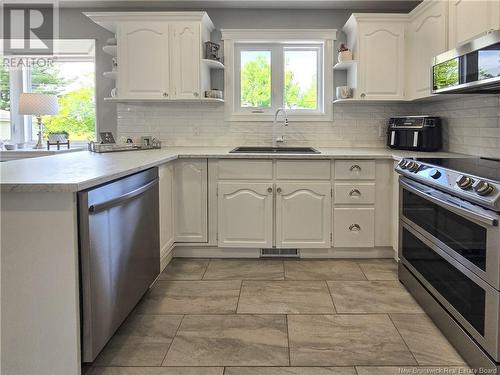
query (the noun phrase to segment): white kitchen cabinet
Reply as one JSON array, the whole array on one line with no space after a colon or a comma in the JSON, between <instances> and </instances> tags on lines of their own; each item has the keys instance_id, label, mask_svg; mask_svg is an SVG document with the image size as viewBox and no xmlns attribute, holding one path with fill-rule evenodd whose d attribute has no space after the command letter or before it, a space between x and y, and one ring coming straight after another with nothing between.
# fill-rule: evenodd
<instances>
[{"instance_id":1,"label":"white kitchen cabinet","mask_svg":"<svg viewBox=\"0 0 500 375\"><path fill-rule=\"evenodd\" d=\"M449 0L449 45L450 49L454 48L471 40L485 34L491 30L500 29L500 1L496 0Z\"/></svg>"},{"instance_id":2,"label":"white kitchen cabinet","mask_svg":"<svg viewBox=\"0 0 500 375\"><path fill-rule=\"evenodd\" d=\"M159 204L160 238L160 255L162 259L165 257L172 246L174 242L174 223L173 219L174 211L173 197L174 185L174 178L173 163L167 163L159 166Z\"/></svg>"},{"instance_id":3,"label":"white kitchen cabinet","mask_svg":"<svg viewBox=\"0 0 500 375\"><path fill-rule=\"evenodd\" d=\"M333 232L334 247L374 247L375 243L375 232L374 228L375 212L375 208L334 208L334 234Z\"/></svg>"},{"instance_id":4,"label":"white kitchen cabinet","mask_svg":"<svg viewBox=\"0 0 500 375\"><path fill-rule=\"evenodd\" d=\"M200 243L204 243L208 241L208 221L207 198L208 194L207 187L207 160L187 159L175 161L174 170L174 185L175 203L174 207L175 219L175 238L176 242Z\"/></svg>"},{"instance_id":5,"label":"white kitchen cabinet","mask_svg":"<svg viewBox=\"0 0 500 375\"><path fill-rule=\"evenodd\" d=\"M192 22L175 22L171 24L171 70L173 99L196 99L200 98L200 75L201 53L201 32L200 23Z\"/></svg>"},{"instance_id":6,"label":"white kitchen cabinet","mask_svg":"<svg viewBox=\"0 0 500 375\"><path fill-rule=\"evenodd\" d=\"M407 72L406 76L407 95L408 99L416 99L431 96L431 69L433 58L439 54L445 52L448 48L448 3L444 1L434 0L427 0L422 3L409 14L409 22L407 32Z\"/></svg>"},{"instance_id":7,"label":"white kitchen cabinet","mask_svg":"<svg viewBox=\"0 0 500 375\"><path fill-rule=\"evenodd\" d=\"M369 13L365 14L355 13L349 19L343 29L347 36L347 44L353 52L353 58L358 61L357 68L348 70L348 82L355 82L354 93L354 99L379 100L400 100L405 99L405 30L408 16L404 14L375 14Z\"/></svg>"},{"instance_id":8,"label":"white kitchen cabinet","mask_svg":"<svg viewBox=\"0 0 500 375\"><path fill-rule=\"evenodd\" d=\"M335 180L370 180L375 178L375 160L334 160L335 170Z\"/></svg>"},{"instance_id":9,"label":"white kitchen cabinet","mask_svg":"<svg viewBox=\"0 0 500 375\"><path fill-rule=\"evenodd\" d=\"M225 247L252 248L270 248L273 244L273 184L270 182L247 183L237 182L218 182L218 247Z\"/></svg>"},{"instance_id":10,"label":"white kitchen cabinet","mask_svg":"<svg viewBox=\"0 0 500 375\"><path fill-rule=\"evenodd\" d=\"M283 183L279 182L276 189L276 247L281 248L331 248L331 183L325 182Z\"/></svg>"},{"instance_id":11,"label":"white kitchen cabinet","mask_svg":"<svg viewBox=\"0 0 500 375\"><path fill-rule=\"evenodd\" d=\"M168 98L170 92L169 53L169 24L165 22L149 22L149 23L129 21L120 23L117 28L118 54L119 67L117 85L118 95L123 98L134 98L149 99Z\"/></svg>"}]
</instances>

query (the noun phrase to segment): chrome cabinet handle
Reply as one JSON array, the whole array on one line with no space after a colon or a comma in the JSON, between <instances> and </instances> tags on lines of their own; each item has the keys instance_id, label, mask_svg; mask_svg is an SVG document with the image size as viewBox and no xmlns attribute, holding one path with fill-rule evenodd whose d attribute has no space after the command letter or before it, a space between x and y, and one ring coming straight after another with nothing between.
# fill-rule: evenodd
<instances>
[{"instance_id":1,"label":"chrome cabinet handle","mask_svg":"<svg viewBox=\"0 0 500 375\"><path fill-rule=\"evenodd\" d=\"M362 195L360 191L357 189L353 189L349 192L349 196L351 197L355 196L358 197Z\"/></svg>"},{"instance_id":2,"label":"chrome cabinet handle","mask_svg":"<svg viewBox=\"0 0 500 375\"><path fill-rule=\"evenodd\" d=\"M355 164L356 165L352 165L350 168L351 173L352 172L356 171L357 172L361 172L362 168L359 165Z\"/></svg>"},{"instance_id":3,"label":"chrome cabinet handle","mask_svg":"<svg viewBox=\"0 0 500 375\"><path fill-rule=\"evenodd\" d=\"M280 194L282 193L282 190L279 186L277 189L277 193Z\"/></svg>"},{"instance_id":4,"label":"chrome cabinet handle","mask_svg":"<svg viewBox=\"0 0 500 375\"><path fill-rule=\"evenodd\" d=\"M268 193L272 193L273 192L273 188L271 187L270 186L267 190Z\"/></svg>"},{"instance_id":5,"label":"chrome cabinet handle","mask_svg":"<svg viewBox=\"0 0 500 375\"><path fill-rule=\"evenodd\" d=\"M163 95L163 97L168 97L168 93L164 92Z\"/></svg>"},{"instance_id":6,"label":"chrome cabinet handle","mask_svg":"<svg viewBox=\"0 0 500 375\"><path fill-rule=\"evenodd\" d=\"M360 225L356 224L352 224L349 226L349 230L352 232L359 232L361 229Z\"/></svg>"},{"instance_id":7,"label":"chrome cabinet handle","mask_svg":"<svg viewBox=\"0 0 500 375\"><path fill-rule=\"evenodd\" d=\"M197 97L199 96L198 92L194 92L193 94L196 98Z\"/></svg>"}]
</instances>

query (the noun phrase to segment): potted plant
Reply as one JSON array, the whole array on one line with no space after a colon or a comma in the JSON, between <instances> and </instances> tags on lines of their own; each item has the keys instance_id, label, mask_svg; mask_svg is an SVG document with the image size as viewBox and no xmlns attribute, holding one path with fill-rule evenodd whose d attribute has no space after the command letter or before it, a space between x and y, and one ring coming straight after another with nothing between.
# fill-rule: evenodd
<instances>
[{"instance_id":1,"label":"potted plant","mask_svg":"<svg viewBox=\"0 0 500 375\"><path fill-rule=\"evenodd\" d=\"M348 49L344 43L342 43L339 48L338 51L338 62L340 62L352 60L353 56L352 57L352 52Z\"/></svg>"}]
</instances>

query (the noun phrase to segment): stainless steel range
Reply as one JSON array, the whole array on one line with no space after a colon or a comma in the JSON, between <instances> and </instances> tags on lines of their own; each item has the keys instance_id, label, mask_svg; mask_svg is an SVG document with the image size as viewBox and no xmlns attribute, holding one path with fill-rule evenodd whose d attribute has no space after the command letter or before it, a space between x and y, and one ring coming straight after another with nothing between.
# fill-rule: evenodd
<instances>
[{"instance_id":1,"label":"stainless steel range","mask_svg":"<svg viewBox=\"0 0 500 375\"><path fill-rule=\"evenodd\" d=\"M400 174L399 253L400 261L399 278L462 355L473 368L489 368L498 370L500 357L500 161L488 159L474 158L450 159L402 159L395 170Z\"/></svg>"}]
</instances>

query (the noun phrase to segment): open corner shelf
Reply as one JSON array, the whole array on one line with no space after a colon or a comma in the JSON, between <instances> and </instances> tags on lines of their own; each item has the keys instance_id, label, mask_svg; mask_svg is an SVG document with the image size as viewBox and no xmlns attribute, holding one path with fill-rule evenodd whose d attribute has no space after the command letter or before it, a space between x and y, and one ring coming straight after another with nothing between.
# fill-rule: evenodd
<instances>
[{"instance_id":1,"label":"open corner shelf","mask_svg":"<svg viewBox=\"0 0 500 375\"><path fill-rule=\"evenodd\" d=\"M349 61L338 62L338 63L334 65L333 69L336 70L348 70L357 65L357 60L347 60Z\"/></svg>"},{"instance_id":2,"label":"open corner shelf","mask_svg":"<svg viewBox=\"0 0 500 375\"><path fill-rule=\"evenodd\" d=\"M202 63L208 65L210 69L223 69L225 68L223 63L219 61L210 59L201 59Z\"/></svg>"},{"instance_id":3,"label":"open corner shelf","mask_svg":"<svg viewBox=\"0 0 500 375\"><path fill-rule=\"evenodd\" d=\"M113 71L109 72L103 72L103 77L110 79L116 80L117 78L117 73L116 71Z\"/></svg>"}]
</instances>

